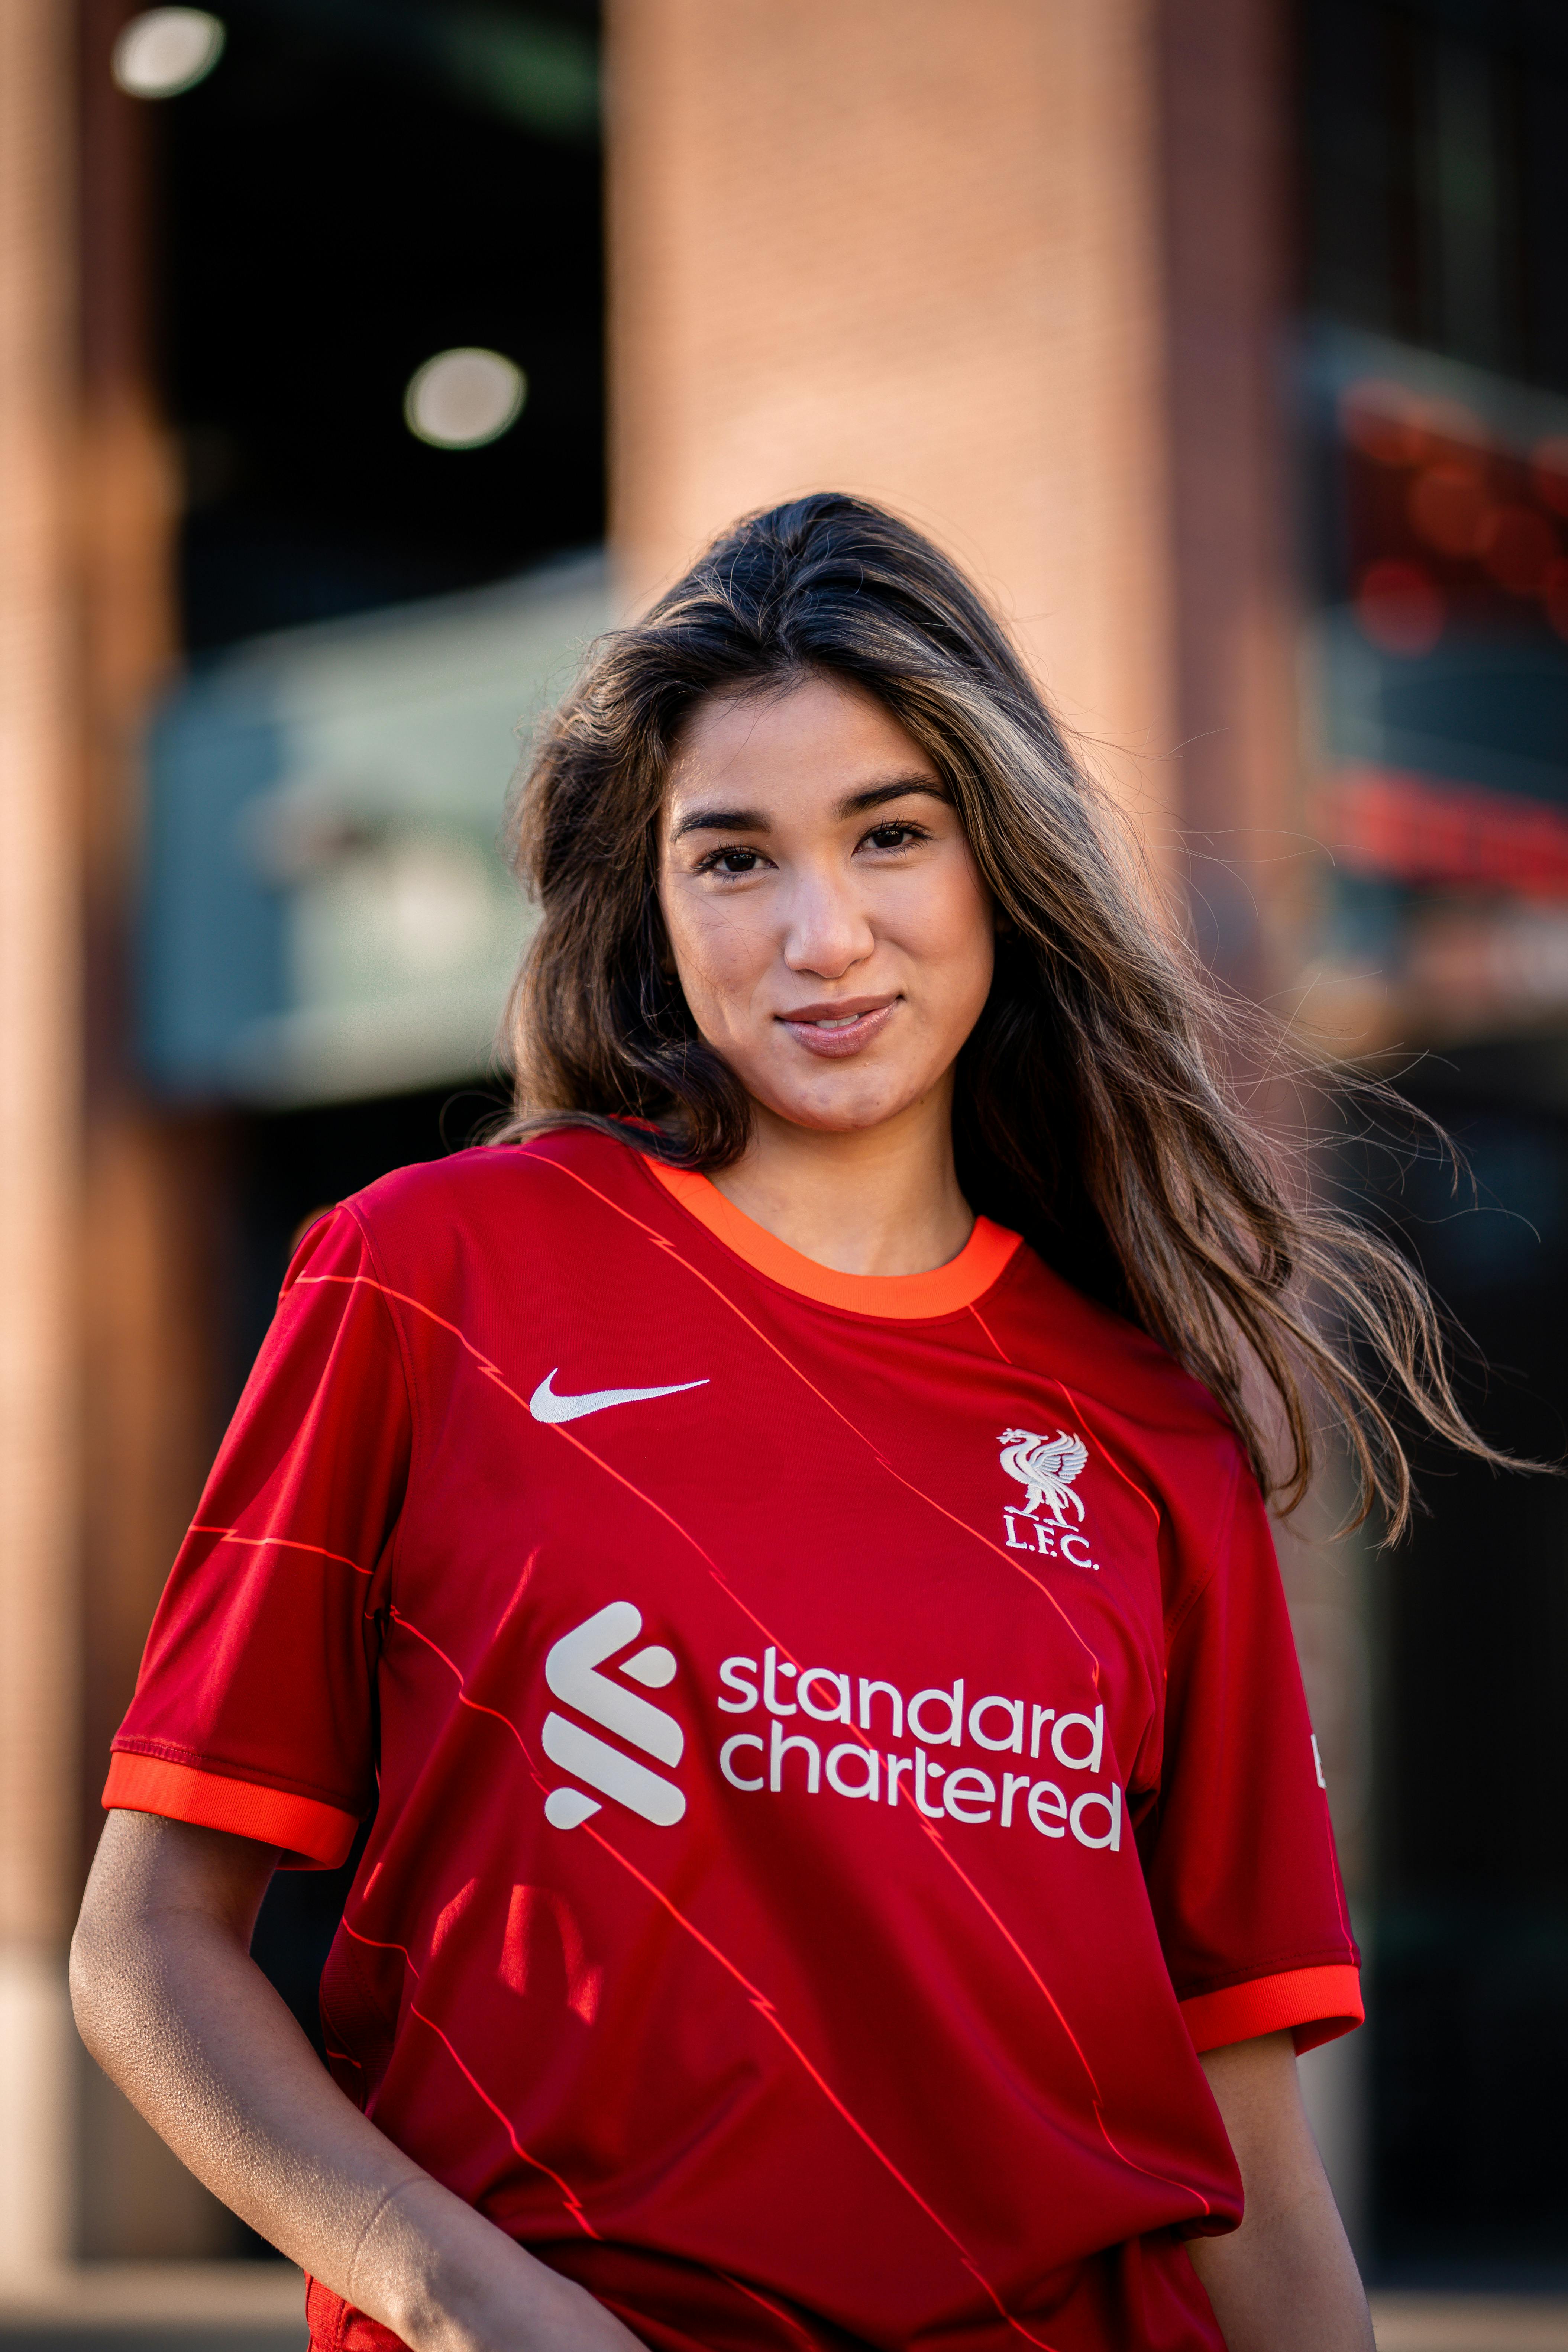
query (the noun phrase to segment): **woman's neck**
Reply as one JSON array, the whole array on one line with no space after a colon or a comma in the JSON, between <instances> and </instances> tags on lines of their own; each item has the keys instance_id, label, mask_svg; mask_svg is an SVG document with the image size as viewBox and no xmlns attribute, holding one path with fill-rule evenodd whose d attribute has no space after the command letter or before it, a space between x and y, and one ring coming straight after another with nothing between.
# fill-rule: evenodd
<instances>
[{"instance_id":1,"label":"woman's neck","mask_svg":"<svg viewBox=\"0 0 1568 2352\"><path fill-rule=\"evenodd\" d=\"M975 1222L959 1187L952 1152L951 1087L872 1129L828 1132L797 1126L758 1106L752 1141L742 1160L712 1177L717 1189L747 1216L806 1257L842 1273L892 1276L930 1271L960 1255Z\"/></svg>"}]
</instances>

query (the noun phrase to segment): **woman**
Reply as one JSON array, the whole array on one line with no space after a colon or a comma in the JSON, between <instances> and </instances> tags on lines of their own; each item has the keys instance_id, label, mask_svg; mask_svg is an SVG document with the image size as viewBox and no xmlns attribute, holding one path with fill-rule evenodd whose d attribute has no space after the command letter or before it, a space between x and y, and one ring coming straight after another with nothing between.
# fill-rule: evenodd
<instances>
[{"instance_id":1,"label":"woman","mask_svg":"<svg viewBox=\"0 0 1568 2352\"><path fill-rule=\"evenodd\" d=\"M1424 1294L1380 1244L1296 1209L1218 1074L1205 983L1131 887L1093 798L997 623L939 552L874 507L821 496L744 522L634 628L602 644L540 750L521 806L520 856L542 909L513 1009L520 1118L496 1147L392 1175L311 1229L163 1602L104 1798L110 1809L73 1955L78 2016L93 2053L196 2173L310 2273L311 2344L482 2352L1026 2342L1059 2352L1345 2352L1372 2344L1364 2301L1297 2098L1293 2054L1359 2021L1356 1962L1258 1484L1299 1498L1313 1469L1309 1381L1339 1410L1369 1489L1403 1519L1406 1474L1373 1377L1463 1444ZM271 1869L338 1864L374 1812L321 2000L331 2080L247 1956ZM1369 1335L1357 1360L1308 1319L1306 1284Z\"/></svg>"}]
</instances>

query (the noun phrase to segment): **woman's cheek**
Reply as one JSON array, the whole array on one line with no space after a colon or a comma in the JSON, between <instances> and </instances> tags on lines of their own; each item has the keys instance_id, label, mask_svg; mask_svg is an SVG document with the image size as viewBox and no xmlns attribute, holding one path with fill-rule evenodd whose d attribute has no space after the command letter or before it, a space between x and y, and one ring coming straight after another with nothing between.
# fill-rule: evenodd
<instances>
[{"instance_id":1,"label":"woman's cheek","mask_svg":"<svg viewBox=\"0 0 1568 2352\"><path fill-rule=\"evenodd\" d=\"M990 986L994 962L994 928L989 904L971 877L964 875L938 895L929 892L912 901L901 928L905 952L915 970L922 969L935 982L942 998L951 1002L955 1015L977 995L982 1004Z\"/></svg>"},{"instance_id":2,"label":"woman's cheek","mask_svg":"<svg viewBox=\"0 0 1568 2352\"><path fill-rule=\"evenodd\" d=\"M749 953L744 937L732 925L692 925L683 940L677 936L674 942L678 970L691 1016L703 1034L714 1040L734 1036L744 1024L744 1007L749 992L747 982L754 958Z\"/></svg>"}]
</instances>

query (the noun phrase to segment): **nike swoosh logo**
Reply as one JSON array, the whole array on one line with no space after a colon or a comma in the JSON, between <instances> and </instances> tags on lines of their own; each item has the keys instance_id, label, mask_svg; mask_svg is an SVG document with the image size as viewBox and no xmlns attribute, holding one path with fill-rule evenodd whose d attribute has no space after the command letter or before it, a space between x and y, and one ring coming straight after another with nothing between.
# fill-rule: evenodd
<instances>
[{"instance_id":1,"label":"nike swoosh logo","mask_svg":"<svg viewBox=\"0 0 1568 2352\"><path fill-rule=\"evenodd\" d=\"M557 1366L539 1384L530 1401L529 1411L537 1423L562 1423L618 1405L659 1398L710 1384L707 1379L658 1387L608 1389L571 1396L555 1394L552 1384L559 1370Z\"/></svg>"}]
</instances>

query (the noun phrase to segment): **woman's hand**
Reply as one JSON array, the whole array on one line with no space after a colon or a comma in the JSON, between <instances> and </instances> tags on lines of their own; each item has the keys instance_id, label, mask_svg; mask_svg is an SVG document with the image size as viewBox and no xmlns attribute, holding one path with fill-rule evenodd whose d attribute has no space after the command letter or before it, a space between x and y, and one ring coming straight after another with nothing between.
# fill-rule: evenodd
<instances>
[{"instance_id":1,"label":"woman's hand","mask_svg":"<svg viewBox=\"0 0 1568 2352\"><path fill-rule=\"evenodd\" d=\"M1231 2352L1375 2352L1365 2295L1301 2102L1291 2036L1281 2032L1208 2052L1201 2059L1241 2171L1247 2204L1242 2225L1231 2235L1190 2240L1188 2250Z\"/></svg>"},{"instance_id":2,"label":"woman's hand","mask_svg":"<svg viewBox=\"0 0 1568 2352\"><path fill-rule=\"evenodd\" d=\"M396 2148L335 2086L289 2012L249 1957L250 1934L278 1854L248 1840L133 1812L111 1811L94 1863L71 1954L71 1980L77 2023L92 2055L195 2174L256 2230L350 2304L393 2330L413 2352L642 2352L637 2339L595 2298L532 2257Z\"/></svg>"}]
</instances>

